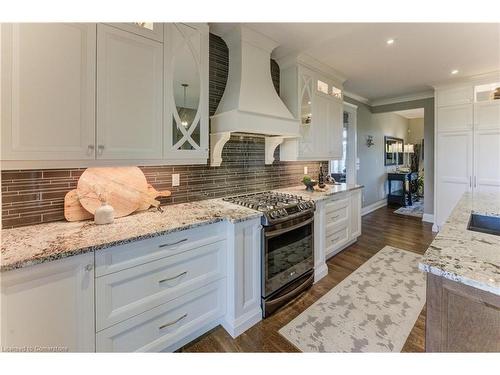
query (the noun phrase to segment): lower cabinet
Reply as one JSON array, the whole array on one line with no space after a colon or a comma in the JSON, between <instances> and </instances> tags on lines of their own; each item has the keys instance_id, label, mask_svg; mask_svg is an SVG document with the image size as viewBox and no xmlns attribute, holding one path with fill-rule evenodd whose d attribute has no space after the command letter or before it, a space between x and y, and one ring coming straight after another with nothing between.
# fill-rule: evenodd
<instances>
[{"instance_id":1,"label":"lower cabinet","mask_svg":"<svg viewBox=\"0 0 500 375\"><path fill-rule=\"evenodd\" d=\"M94 301L94 253L92 252L47 263L1 273L1 339L3 351L26 351L57 352L61 351L76 352L95 352Z\"/></svg>"},{"instance_id":2,"label":"lower cabinet","mask_svg":"<svg viewBox=\"0 0 500 375\"><path fill-rule=\"evenodd\" d=\"M357 240L361 233L361 189L358 189L335 195L328 199L316 202L315 225L315 281L317 281L327 274L328 270L325 261Z\"/></svg>"}]
</instances>

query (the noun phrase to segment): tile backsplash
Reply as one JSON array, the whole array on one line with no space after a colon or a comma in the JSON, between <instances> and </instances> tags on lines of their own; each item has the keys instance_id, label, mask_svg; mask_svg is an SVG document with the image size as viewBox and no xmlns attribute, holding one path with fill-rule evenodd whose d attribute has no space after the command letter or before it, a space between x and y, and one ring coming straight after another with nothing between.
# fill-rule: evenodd
<instances>
[{"instance_id":1,"label":"tile backsplash","mask_svg":"<svg viewBox=\"0 0 500 375\"><path fill-rule=\"evenodd\" d=\"M214 198L298 185L303 175L304 166L308 166L308 174L317 177L321 163L327 168L327 162L279 162L279 146L275 153L275 162L271 165L264 165L264 138L232 136L223 149L223 163L219 168L206 165L158 166L141 167L147 179L157 190L172 190L172 196L160 199L164 205ZM79 177L85 169L50 169L48 170L28 170L2 171L2 228L10 228L60 220L64 220L64 195L76 187ZM227 81L228 63L228 50L223 40L210 33L209 94L210 115L214 113L221 98ZM279 67L276 62L271 61L271 73L276 90L279 92ZM171 173L180 173L180 186L172 187Z\"/></svg>"}]
</instances>

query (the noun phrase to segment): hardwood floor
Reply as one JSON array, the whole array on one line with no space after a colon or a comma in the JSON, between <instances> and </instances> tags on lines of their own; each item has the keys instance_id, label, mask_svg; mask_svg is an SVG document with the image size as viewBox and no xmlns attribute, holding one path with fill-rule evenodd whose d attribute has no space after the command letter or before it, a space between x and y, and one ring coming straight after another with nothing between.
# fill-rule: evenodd
<instances>
[{"instance_id":1,"label":"hardwood floor","mask_svg":"<svg viewBox=\"0 0 500 375\"><path fill-rule=\"evenodd\" d=\"M183 352L297 352L298 350L278 333L279 329L298 315L345 278L386 245L393 246L418 253L423 254L435 236L431 230L432 224L424 223L418 218L393 214L394 208L383 207L363 217L362 222L362 233L357 242L327 261L329 271L327 276L314 285L297 299L293 301L272 316L260 322L235 339L231 338L223 328L219 326L179 350ZM423 352L425 348L425 305L403 348L403 352Z\"/></svg>"}]
</instances>

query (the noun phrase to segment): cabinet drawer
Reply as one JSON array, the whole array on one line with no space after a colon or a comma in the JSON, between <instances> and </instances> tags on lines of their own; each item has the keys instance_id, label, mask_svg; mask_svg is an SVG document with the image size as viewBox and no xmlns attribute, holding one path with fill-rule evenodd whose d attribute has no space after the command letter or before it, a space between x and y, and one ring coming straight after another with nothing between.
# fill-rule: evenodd
<instances>
[{"instance_id":1,"label":"cabinet drawer","mask_svg":"<svg viewBox=\"0 0 500 375\"><path fill-rule=\"evenodd\" d=\"M326 225L333 224L337 224L343 221L348 219L349 215L349 205L346 205L346 206L338 208L334 210L328 211L325 212L325 221Z\"/></svg>"},{"instance_id":2,"label":"cabinet drawer","mask_svg":"<svg viewBox=\"0 0 500 375\"><path fill-rule=\"evenodd\" d=\"M325 246L327 255L339 249L346 244L349 240L349 229L346 221L340 225L333 225L327 226L325 242Z\"/></svg>"},{"instance_id":3,"label":"cabinet drawer","mask_svg":"<svg viewBox=\"0 0 500 375\"><path fill-rule=\"evenodd\" d=\"M96 278L96 327L98 331L137 315L186 293L194 290L225 276L225 265L226 241L221 241L207 245L152 262Z\"/></svg>"},{"instance_id":4,"label":"cabinet drawer","mask_svg":"<svg viewBox=\"0 0 500 375\"><path fill-rule=\"evenodd\" d=\"M207 285L180 297L97 333L96 338L96 347L98 352L147 352L170 351L177 349L176 344L183 339L216 321L225 313L225 294L224 279Z\"/></svg>"},{"instance_id":5,"label":"cabinet drawer","mask_svg":"<svg viewBox=\"0 0 500 375\"><path fill-rule=\"evenodd\" d=\"M95 258L96 266L96 277L116 272L155 260L170 256L225 239L224 223L218 223L216 224L208 225L193 229L176 232L166 235L133 242L123 245L113 247L96 252Z\"/></svg>"},{"instance_id":6,"label":"cabinet drawer","mask_svg":"<svg viewBox=\"0 0 500 375\"><path fill-rule=\"evenodd\" d=\"M346 197L341 199L339 199L333 200L325 204L325 212L328 213L332 211L338 210L342 208L347 207L349 204L349 196Z\"/></svg>"}]
</instances>

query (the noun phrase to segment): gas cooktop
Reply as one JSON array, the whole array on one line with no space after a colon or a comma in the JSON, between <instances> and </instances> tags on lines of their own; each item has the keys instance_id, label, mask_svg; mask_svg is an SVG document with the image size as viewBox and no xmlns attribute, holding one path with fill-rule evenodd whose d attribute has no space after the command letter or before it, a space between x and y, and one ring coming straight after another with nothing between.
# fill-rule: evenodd
<instances>
[{"instance_id":1,"label":"gas cooktop","mask_svg":"<svg viewBox=\"0 0 500 375\"><path fill-rule=\"evenodd\" d=\"M312 212L315 210L315 206L314 202L310 200L306 200L300 196L290 194L266 191L258 193L242 195L225 198L222 200L263 212L264 216L262 221L264 225L269 225L296 217L308 212Z\"/></svg>"}]
</instances>

